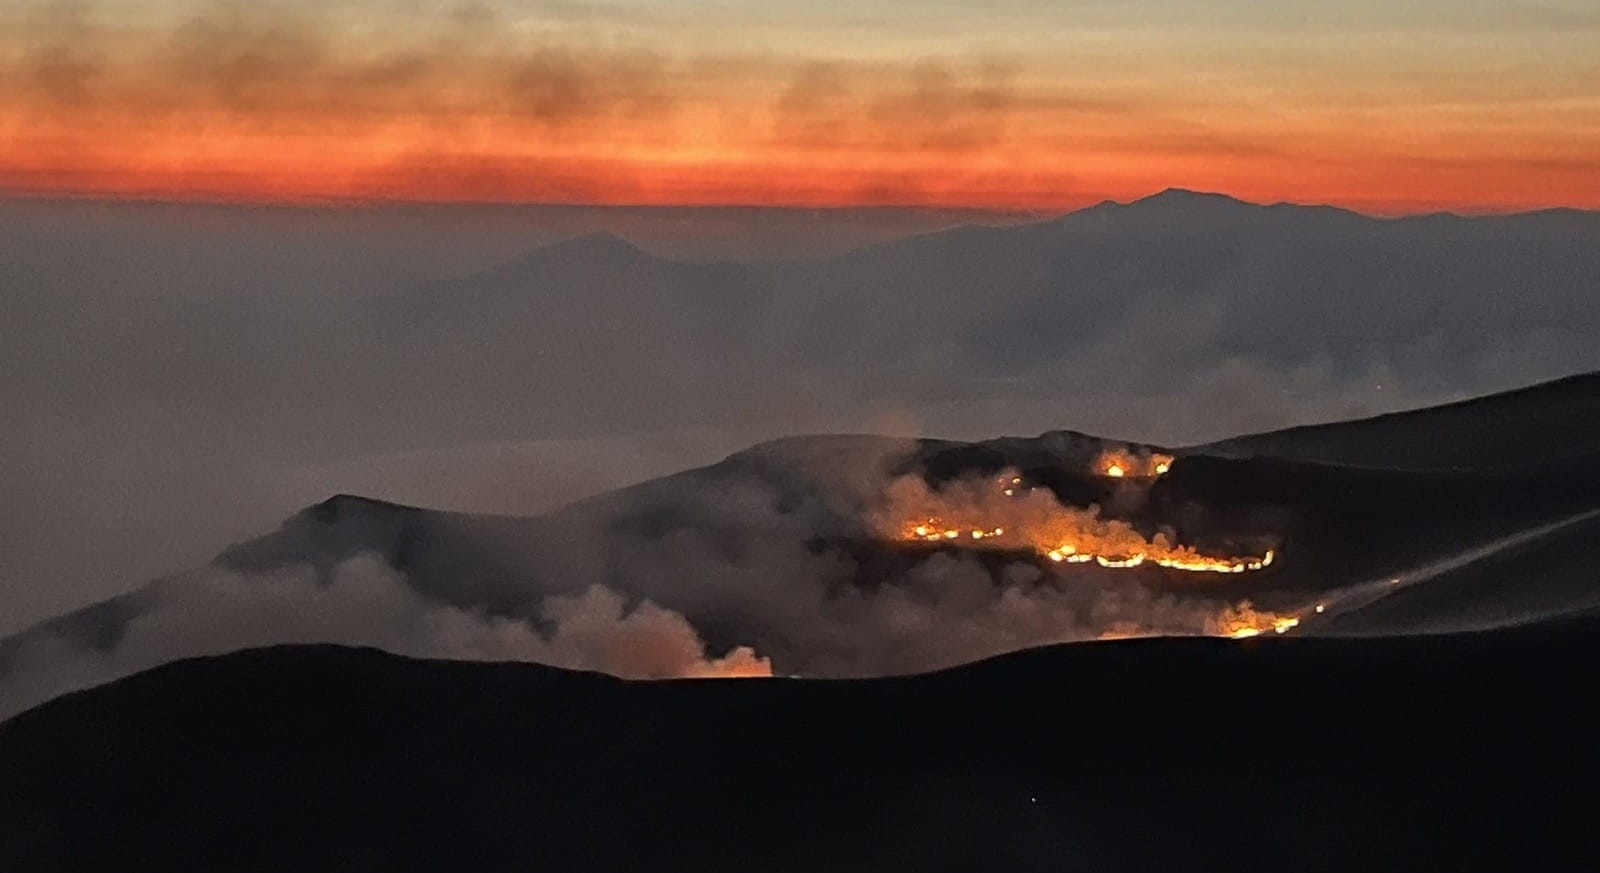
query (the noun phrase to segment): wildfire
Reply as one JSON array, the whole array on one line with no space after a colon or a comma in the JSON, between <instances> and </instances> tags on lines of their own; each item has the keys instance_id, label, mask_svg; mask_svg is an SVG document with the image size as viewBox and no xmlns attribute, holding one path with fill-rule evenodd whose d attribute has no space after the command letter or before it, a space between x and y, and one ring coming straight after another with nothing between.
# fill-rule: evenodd
<instances>
[{"instance_id":1,"label":"wildfire","mask_svg":"<svg viewBox=\"0 0 1600 873\"><path fill-rule=\"evenodd\" d=\"M1065 545L1050 550L1046 553L1048 558L1054 562L1085 563L1095 560L1096 556L1092 554L1079 554L1075 546Z\"/></svg>"},{"instance_id":2,"label":"wildfire","mask_svg":"<svg viewBox=\"0 0 1600 873\"><path fill-rule=\"evenodd\" d=\"M910 493L890 493L891 504L918 503L924 511L914 523L901 526L896 535L903 540L945 544L967 543L982 548L1027 548L1053 563L1095 563L1109 569L1129 569L1151 564L1165 569L1193 573L1238 574L1265 569L1275 563L1276 551L1269 549L1259 556L1208 556L1190 546L1173 543L1167 535L1159 533L1149 539L1124 521L1100 518L1098 508L1081 509L1059 505L1051 492L1027 487L1020 476L1006 475L987 486L969 482L945 492L931 493L919 482L894 486ZM982 523L952 521L961 517L987 517ZM1154 456L1147 464L1162 465L1164 456ZM999 496L991 489L998 484Z\"/></svg>"},{"instance_id":3,"label":"wildfire","mask_svg":"<svg viewBox=\"0 0 1600 873\"><path fill-rule=\"evenodd\" d=\"M1025 528L1009 536L1007 526L988 527L945 524L936 516L910 527L900 538L907 540L934 543L972 542L1001 548L1008 544L1030 548L1053 563L1096 563L1103 567L1114 569L1136 568L1147 563L1167 569L1196 573L1236 574L1261 570L1274 564L1277 551L1270 549L1258 557L1220 557L1204 555L1190 547L1172 544L1161 534L1147 541L1124 522L1099 520L1091 515L1092 524L1084 525L1079 518L1074 538L1087 543L1097 541L1105 543L1106 548L1096 548L1070 540L1061 542L1045 536L1030 536ZM1132 547L1117 549L1117 544L1127 544Z\"/></svg>"},{"instance_id":4,"label":"wildfire","mask_svg":"<svg viewBox=\"0 0 1600 873\"><path fill-rule=\"evenodd\" d=\"M1094 469L1104 476L1112 478L1154 478L1169 473L1173 460L1172 456L1159 453L1153 453L1142 455L1129 450L1117 449L1109 449L1100 453L1095 463Z\"/></svg>"},{"instance_id":5,"label":"wildfire","mask_svg":"<svg viewBox=\"0 0 1600 873\"><path fill-rule=\"evenodd\" d=\"M1301 624L1298 616L1256 610L1248 600L1226 609L1206 629L1213 634L1234 639L1244 639L1259 636L1267 632L1284 634Z\"/></svg>"},{"instance_id":6,"label":"wildfire","mask_svg":"<svg viewBox=\"0 0 1600 873\"><path fill-rule=\"evenodd\" d=\"M1155 563L1166 568L1194 572L1239 573L1264 569L1275 561L1275 550L1269 549L1260 558L1234 559L1224 559L1212 558L1196 554L1185 556L1155 559Z\"/></svg>"},{"instance_id":7,"label":"wildfire","mask_svg":"<svg viewBox=\"0 0 1600 873\"><path fill-rule=\"evenodd\" d=\"M1249 600L1234 605L1226 606L1218 614L1206 621L1200 629L1204 635L1242 640L1269 634L1284 635L1300 625L1300 619L1297 615L1276 613L1256 610ZM1159 635L1162 631L1145 628L1130 622L1119 622L1098 633L1097 640L1116 640Z\"/></svg>"},{"instance_id":8,"label":"wildfire","mask_svg":"<svg viewBox=\"0 0 1600 873\"><path fill-rule=\"evenodd\" d=\"M1095 564L1110 570L1133 570L1147 565L1183 573L1244 574L1273 566L1280 557L1274 548L1257 555L1233 556L1205 554L1192 546L1178 543L1168 531L1147 536L1124 520L1102 517L1098 506L1083 508L1062 505L1050 489L1029 486L1022 477L1009 473L994 480L961 480L934 491L918 476L903 477L890 484L885 509L878 519L883 536L956 548L1030 553L1051 564ZM1220 603L1211 608L1222 610L1205 620L1204 634L1242 639L1267 633L1284 634L1300 625L1299 615L1258 611L1247 601L1232 605ZM1148 472L1168 467L1170 459L1147 459ZM1113 636L1142 635L1141 628L1119 628ZM895 522L909 515L916 520Z\"/></svg>"},{"instance_id":9,"label":"wildfire","mask_svg":"<svg viewBox=\"0 0 1600 873\"><path fill-rule=\"evenodd\" d=\"M948 528L940 524L937 519L930 518L927 523L916 525L905 538L930 542L942 542L961 539L965 535L974 540L992 539L1002 536L1005 532L1004 528L997 527L988 529L974 528L964 532L962 528Z\"/></svg>"}]
</instances>

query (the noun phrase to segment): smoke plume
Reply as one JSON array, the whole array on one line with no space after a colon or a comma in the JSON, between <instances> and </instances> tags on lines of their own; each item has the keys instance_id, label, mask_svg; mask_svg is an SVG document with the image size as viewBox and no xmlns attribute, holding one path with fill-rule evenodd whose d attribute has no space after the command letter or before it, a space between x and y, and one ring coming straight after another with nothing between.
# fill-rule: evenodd
<instances>
[{"instance_id":1,"label":"smoke plume","mask_svg":"<svg viewBox=\"0 0 1600 873\"><path fill-rule=\"evenodd\" d=\"M326 583L307 565L247 575L214 567L156 582L147 590L152 606L122 626L115 644L101 649L59 633L30 633L0 670L0 719L62 693L98 684L175 660L277 644L324 643L377 647L397 654L443 659L527 661L643 679L772 675L770 662L744 646L714 657L684 616L646 601L632 601L598 584L573 595L548 597L526 617L492 616L480 610L431 602L406 583L405 578L369 555L343 561Z\"/></svg>"}]
</instances>

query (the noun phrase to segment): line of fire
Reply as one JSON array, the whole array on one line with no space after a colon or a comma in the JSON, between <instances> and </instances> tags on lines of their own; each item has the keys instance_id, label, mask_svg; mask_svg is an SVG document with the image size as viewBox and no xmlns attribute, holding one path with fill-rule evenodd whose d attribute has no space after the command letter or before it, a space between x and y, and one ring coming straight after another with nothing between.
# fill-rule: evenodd
<instances>
[{"instance_id":1,"label":"line of fire","mask_svg":"<svg viewBox=\"0 0 1600 873\"><path fill-rule=\"evenodd\" d=\"M1264 570L1278 561L1278 550L1269 548L1255 555L1214 555L1177 542L1164 532L1147 537L1127 522L1101 516L1097 506L1084 509L1060 505L1053 492L1010 473L987 481L985 488L925 495L937 511L919 513L903 520L896 534L902 541L923 543L943 548L1032 552L1042 565L1093 564L1110 570L1129 570L1149 565L1182 573L1235 575ZM1255 610L1248 600L1225 608L1206 628L1209 634L1240 639L1267 633L1285 633L1301 624L1297 615ZM1141 453L1127 450L1105 450L1093 463L1093 474L1133 485L1152 482L1172 470L1173 456L1157 452ZM1137 632L1118 633L1107 637L1136 636Z\"/></svg>"}]
</instances>

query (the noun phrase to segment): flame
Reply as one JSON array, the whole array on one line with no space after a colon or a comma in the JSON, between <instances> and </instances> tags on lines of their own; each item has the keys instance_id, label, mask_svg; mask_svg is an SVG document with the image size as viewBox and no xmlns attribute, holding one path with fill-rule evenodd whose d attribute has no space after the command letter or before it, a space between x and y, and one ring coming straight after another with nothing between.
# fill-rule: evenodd
<instances>
[{"instance_id":1,"label":"flame","mask_svg":"<svg viewBox=\"0 0 1600 873\"><path fill-rule=\"evenodd\" d=\"M1125 521L1099 518L1099 508L1079 509L1060 506L1050 491L1020 488L1022 477L1011 476L999 478L1001 499L986 490L931 494L924 485L905 497L937 511L918 514L916 523L901 526L891 534L902 540L953 544L959 540L981 547L1026 548L1053 563L1095 563L1110 569L1132 569L1148 563L1169 570L1193 573L1238 574L1266 569L1276 561L1276 550L1269 549L1259 556L1220 556L1204 554L1192 547L1175 543L1163 533L1147 538ZM974 517L982 514L990 517L982 523L952 521L952 516ZM891 503L900 502L891 494Z\"/></svg>"},{"instance_id":2,"label":"flame","mask_svg":"<svg viewBox=\"0 0 1600 873\"><path fill-rule=\"evenodd\" d=\"M1255 610L1250 601L1246 600L1234 605L1227 606L1203 625L1202 632L1207 635L1240 640L1258 637L1270 632L1279 635L1285 634L1299 626L1301 619L1296 615ZM1096 640L1115 640L1157 635L1161 631L1148 629L1132 622L1122 621L1113 624L1098 634Z\"/></svg>"},{"instance_id":3,"label":"flame","mask_svg":"<svg viewBox=\"0 0 1600 873\"><path fill-rule=\"evenodd\" d=\"M971 528L947 527L941 524L937 518L929 518L926 523L915 524L903 538L931 542L942 542L961 539L964 534L974 540L994 539L1001 536L1006 532L1002 527L985 528Z\"/></svg>"},{"instance_id":4,"label":"flame","mask_svg":"<svg viewBox=\"0 0 1600 873\"><path fill-rule=\"evenodd\" d=\"M1103 475L1112 478L1154 478L1169 473L1173 460L1172 456L1159 453L1139 454L1130 450L1118 449L1108 449L1100 453L1094 465L1094 469Z\"/></svg>"},{"instance_id":5,"label":"flame","mask_svg":"<svg viewBox=\"0 0 1600 873\"><path fill-rule=\"evenodd\" d=\"M733 679L756 678L770 678L774 675L770 659L756 654L754 650L745 646L740 646L729 652L727 656L688 666L682 671L681 678L726 678Z\"/></svg>"},{"instance_id":6,"label":"flame","mask_svg":"<svg viewBox=\"0 0 1600 873\"><path fill-rule=\"evenodd\" d=\"M919 477L908 476L891 483L879 525L884 536L954 548L1029 551L1050 564L1095 564L1110 570L1132 570L1147 565L1183 573L1244 574L1272 567L1280 556L1275 548L1258 555L1232 556L1205 554L1162 531L1148 537L1125 521L1102 517L1098 506L1082 508L1061 505L1049 489L1029 487L1020 476L1008 475L997 479L960 481L935 492ZM1236 604L1214 603L1205 610L1220 609L1204 623L1204 634L1242 639L1269 633L1284 635L1300 625L1300 615L1256 610L1248 600ZM1103 639L1142 635L1148 631L1132 625L1103 633ZM1147 470L1170 469L1170 459L1148 461ZM912 523L892 521L911 513Z\"/></svg>"},{"instance_id":7,"label":"flame","mask_svg":"<svg viewBox=\"0 0 1600 873\"><path fill-rule=\"evenodd\" d=\"M1238 639L1245 639L1258 636L1269 631L1281 635L1300 625L1300 618L1295 615L1256 610L1249 600L1227 608L1209 624L1206 630L1214 635Z\"/></svg>"}]
</instances>

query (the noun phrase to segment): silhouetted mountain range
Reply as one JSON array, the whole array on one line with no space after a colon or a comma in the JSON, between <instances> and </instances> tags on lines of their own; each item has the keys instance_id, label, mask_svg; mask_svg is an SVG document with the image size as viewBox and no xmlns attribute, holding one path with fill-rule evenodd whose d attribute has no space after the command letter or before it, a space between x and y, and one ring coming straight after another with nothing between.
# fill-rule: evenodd
<instances>
[{"instance_id":1,"label":"silhouetted mountain range","mask_svg":"<svg viewBox=\"0 0 1600 873\"><path fill-rule=\"evenodd\" d=\"M790 417L798 393L834 410L887 403L919 410L978 396L1072 414L1072 397L1205 389L1197 374L1233 363L1252 368L1303 370L1336 385L1376 371L1413 390L1496 389L1600 366L1588 338L1600 333L1600 317L1589 301L1600 266L1594 240L1600 217L1591 213L1377 219L1326 207L1258 206L1218 195L1171 191L1131 203L1090 208L1048 221L1000 227L967 226L865 247L832 259L771 264L685 262L658 257L611 233L586 234L467 275L289 314L265 302L245 320L232 308L182 314L207 341L172 349L180 364L211 347L227 347L242 360L272 360L292 350L291 379L227 384L237 365L218 369L218 389L249 400L249 425L273 431L299 419L297 408L364 410L355 429L341 428L337 439L369 441L394 430L397 415L422 443L449 439L554 436ZM413 409L450 410L417 422Z\"/></svg>"}]
</instances>

